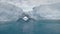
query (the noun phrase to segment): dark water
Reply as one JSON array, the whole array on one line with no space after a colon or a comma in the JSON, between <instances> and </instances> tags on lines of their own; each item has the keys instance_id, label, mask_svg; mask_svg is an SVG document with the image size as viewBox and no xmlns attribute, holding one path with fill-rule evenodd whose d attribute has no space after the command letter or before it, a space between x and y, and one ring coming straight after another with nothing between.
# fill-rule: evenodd
<instances>
[{"instance_id":1,"label":"dark water","mask_svg":"<svg viewBox=\"0 0 60 34\"><path fill-rule=\"evenodd\" d=\"M42 20L36 21L32 20L28 22L22 21L23 20L19 21L15 21L5 22L0 22L0 34L60 34L60 20Z\"/></svg>"}]
</instances>

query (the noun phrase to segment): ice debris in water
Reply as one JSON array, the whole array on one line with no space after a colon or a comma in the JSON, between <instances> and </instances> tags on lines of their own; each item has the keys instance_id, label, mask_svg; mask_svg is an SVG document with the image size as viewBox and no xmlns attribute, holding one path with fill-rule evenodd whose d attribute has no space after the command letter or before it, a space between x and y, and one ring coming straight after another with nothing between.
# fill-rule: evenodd
<instances>
[{"instance_id":1,"label":"ice debris in water","mask_svg":"<svg viewBox=\"0 0 60 34\"><path fill-rule=\"evenodd\" d=\"M28 19L29 18L25 16L24 18L23 16L23 20L27 21Z\"/></svg>"}]
</instances>

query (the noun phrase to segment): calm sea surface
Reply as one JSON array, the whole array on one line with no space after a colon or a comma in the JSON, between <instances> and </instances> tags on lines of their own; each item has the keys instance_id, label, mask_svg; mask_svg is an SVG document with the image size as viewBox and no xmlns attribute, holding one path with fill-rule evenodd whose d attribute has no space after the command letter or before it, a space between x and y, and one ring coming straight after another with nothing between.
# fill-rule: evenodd
<instances>
[{"instance_id":1,"label":"calm sea surface","mask_svg":"<svg viewBox=\"0 0 60 34\"><path fill-rule=\"evenodd\" d=\"M6 22L0 22L0 34L60 34L60 20L43 20L35 21L33 20L26 22L22 20L18 21L14 21Z\"/></svg>"}]
</instances>

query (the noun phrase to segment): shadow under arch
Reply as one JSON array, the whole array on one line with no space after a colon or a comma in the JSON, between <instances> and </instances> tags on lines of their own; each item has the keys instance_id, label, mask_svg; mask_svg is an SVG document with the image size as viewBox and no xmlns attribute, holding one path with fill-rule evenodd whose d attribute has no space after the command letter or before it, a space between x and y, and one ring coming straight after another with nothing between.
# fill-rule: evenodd
<instances>
[{"instance_id":1,"label":"shadow under arch","mask_svg":"<svg viewBox=\"0 0 60 34\"><path fill-rule=\"evenodd\" d=\"M35 21L35 19L31 18L32 17L25 13L22 13L21 17L16 21L19 22L26 22ZM25 21L23 18L25 17L25 16L29 19Z\"/></svg>"}]
</instances>

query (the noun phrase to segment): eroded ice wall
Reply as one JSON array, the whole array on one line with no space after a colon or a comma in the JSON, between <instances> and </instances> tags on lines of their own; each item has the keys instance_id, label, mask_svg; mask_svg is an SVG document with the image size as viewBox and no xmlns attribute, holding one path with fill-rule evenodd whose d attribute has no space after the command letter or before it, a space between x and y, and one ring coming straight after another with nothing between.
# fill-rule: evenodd
<instances>
[{"instance_id":1,"label":"eroded ice wall","mask_svg":"<svg viewBox=\"0 0 60 34\"><path fill-rule=\"evenodd\" d=\"M59 20L60 18L60 3L56 3L54 4L46 5L42 5L34 8L33 11L33 13L38 15L39 16L43 17L43 19L54 19Z\"/></svg>"},{"instance_id":2,"label":"eroded ice wall","mask_svg":"<svg viewBox=\"0 0 60 34\"><path fill-rule=\"evenodd\" d=\"M59 12L59 8L60 6L58 6L59 5L60 0L0 0L0 3L1 5L0 5L1 8L0 9L1 11L0 11L1 13L0 14L1 16L0 16L0 19L2 22L3 20L11 20L13 18L13 20L17 19L18 17L16 15L20 15L21 12L23 11L23 12L28 13L32 18L36 18L36 19L41 17L43 17L43 19L60 19L60 16L59 15L60 12ZM2 11L1 9L3 9ZM34 7L35 7L35 8ZM33 9L34 8L34 9ZM2 15L3 15L3 16ZM12 15L13 15L13 16ZM12 16L12 17L11 17ZM8 17L8 18L7 18Z\"/></svg>"},{"instance_id":3,"label":"eroded ice wall","mask_svg":"<svg viewBox=\"0 0 60 34\"><path fill-rule=\"evenodd\" d=\"M19 17L23 11L21 8L17 7L14 5L13 5L6 3L0 3L0 21L12 21L13 19L13 21L18 19L18 15Z\"/></svg>"}]
</instances>

